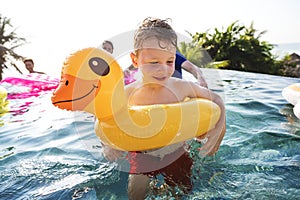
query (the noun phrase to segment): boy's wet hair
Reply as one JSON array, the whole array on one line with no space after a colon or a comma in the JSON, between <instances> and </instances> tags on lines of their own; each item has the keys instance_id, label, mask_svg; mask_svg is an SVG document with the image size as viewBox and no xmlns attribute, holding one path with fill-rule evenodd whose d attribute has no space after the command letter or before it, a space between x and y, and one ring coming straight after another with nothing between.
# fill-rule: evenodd
<instances>
[{"instance_id":1,"label":"boy's wet hair","mask_svg":"<svg viewBox=\"0 0 300 200\"><path fill-rule=\"evenodd\" d=\"M158 40L160 48L164 49L168 48L166 47L161 45L160 41L168 42L176 48L177 46L177 34L169 24L168 22L170 19L168 18L164 20L156 18L149 17L143 20L143 21L136 31L134 35L134 47L135 51L139 49L143 48L143 42L148 39L152 37L154 37Z\"/></svg>"}]
</instances>

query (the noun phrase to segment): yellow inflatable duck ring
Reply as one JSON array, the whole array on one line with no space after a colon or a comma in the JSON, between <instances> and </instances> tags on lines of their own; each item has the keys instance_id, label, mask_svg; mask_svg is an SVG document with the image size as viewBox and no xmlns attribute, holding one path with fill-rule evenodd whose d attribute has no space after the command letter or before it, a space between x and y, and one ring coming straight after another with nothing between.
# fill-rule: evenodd
<instances>
[{"instance_id":1,"label":"yellow inflatable duck ring","mask_svg":"<svg viewBox=\"0 0 300 200\"><path fill-rule=\"evenodd\" d=\"M221 113L219 106L213 102L205 99L192 99L181 103L149 105L145 106L128 106L124 88L124 78L122 69L113 57L108 53L102 50L95 48L87 48L70 55L65 62L62 71L60 84L54 92L52 98L52 103L59 108L73 111L78 110L85 111L94 114L98 120L95 125L95 133L104 144L116 149L128 151L139 151L158 148L168 145L188 140L197 136L202 135L213 128L218 121Z\"/></svg>"}]
</instances>

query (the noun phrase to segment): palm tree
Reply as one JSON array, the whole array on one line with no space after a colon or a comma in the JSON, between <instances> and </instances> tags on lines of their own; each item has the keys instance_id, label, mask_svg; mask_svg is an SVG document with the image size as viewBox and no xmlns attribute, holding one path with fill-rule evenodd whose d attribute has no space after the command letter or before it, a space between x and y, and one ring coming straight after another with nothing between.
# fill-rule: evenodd
<instances>
[{"instance_id":1,"label":"palm tree","mask_svg":"<svg viewBox=\"0 0 300 200\"><path fill-rule=\"evenodd\" d=\"M15 61L24 58L13 51L18 47L22 45L26 42L25 38L18 37L15 32L15 30L9 31L8 32L8 28L12 28L12 26L9 19L5 17L3 17L0 13L0 80L2 80L3 69L11 67L14 67L18 72L22 74L22 73L18 67L16 66Z\"/></svg>"}]
</instances>

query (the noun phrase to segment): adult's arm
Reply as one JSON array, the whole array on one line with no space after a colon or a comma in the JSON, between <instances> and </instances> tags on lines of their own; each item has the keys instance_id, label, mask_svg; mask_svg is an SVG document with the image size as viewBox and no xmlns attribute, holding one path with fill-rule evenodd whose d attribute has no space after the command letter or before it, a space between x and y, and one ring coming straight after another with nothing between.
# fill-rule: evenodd
<instances>
[{"instance_id":1,"label":"adult's arm","mask_svg":"<svg viewBox=\"0 0 300 200\"><path fill-rule=\"evenodd\" d=\"M192 74L197 80L200 85L207 88L208 86L206 81L201 70L200 69L200 68L195 65L188 60L187 60L181 64L182 68Z\"/></svg>"}]
</instances>

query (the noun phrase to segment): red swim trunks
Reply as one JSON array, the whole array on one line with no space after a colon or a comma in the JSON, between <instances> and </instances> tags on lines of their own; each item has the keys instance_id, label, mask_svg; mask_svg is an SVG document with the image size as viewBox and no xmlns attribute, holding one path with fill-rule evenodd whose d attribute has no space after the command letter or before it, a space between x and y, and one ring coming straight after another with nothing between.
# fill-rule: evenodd
<instances>
[{"instance_id":1,"label":"red swim trunks","mask_svg":"<svg viewBox=\"0 0 300 200\"><path fill-rule=\"evenodd\" d=\"M153 156L138 152L130 152L129 155L130 169L129 174L142 174L147 175L151 177L154 177L158 175L162 175L166 183L171 186L184 185L187 190L192 190L191 174L191 170L193 161L188 152L184 148L180 148L173 153L167 155L162 158Z\"/></svg>"}]
</instances>

